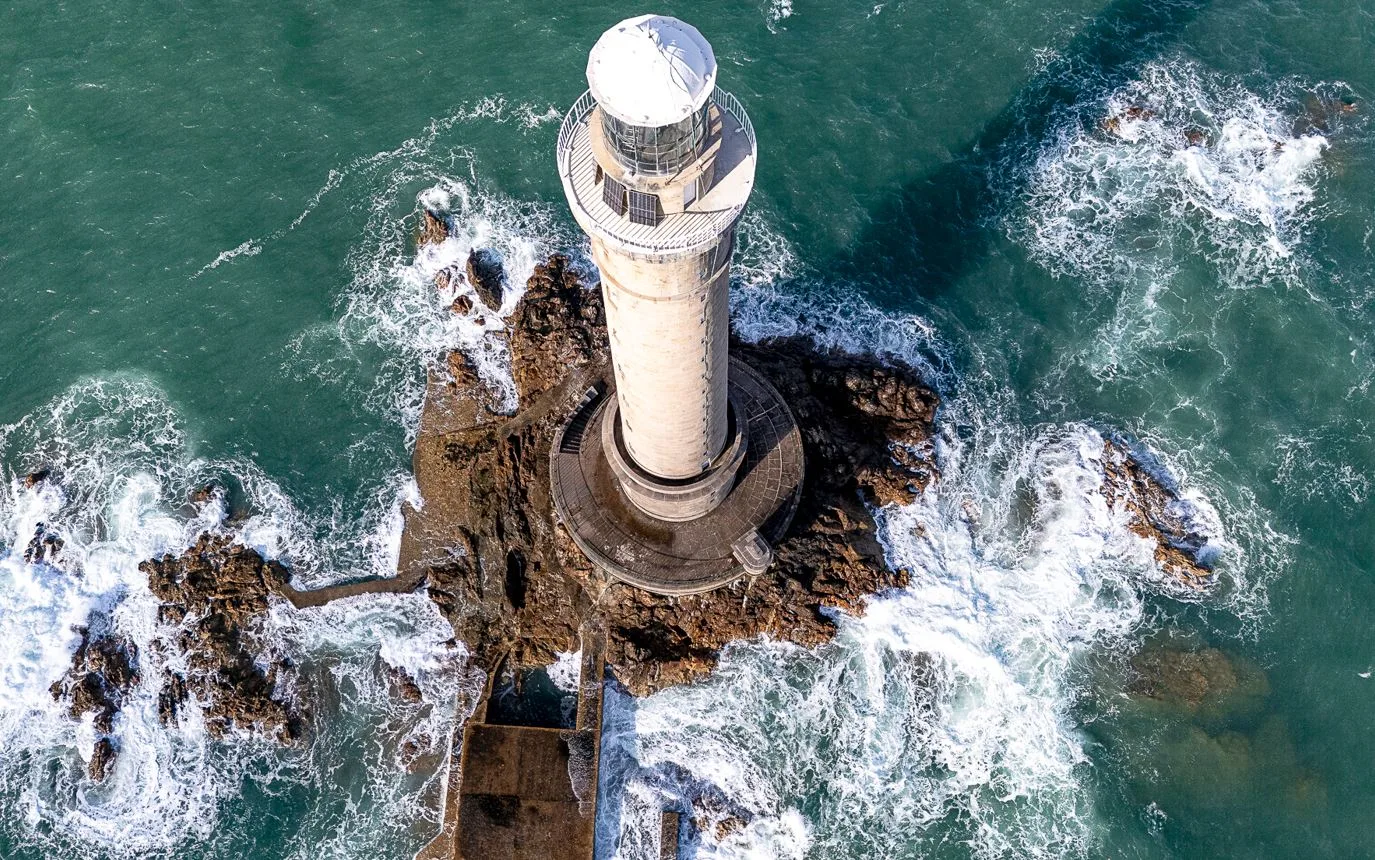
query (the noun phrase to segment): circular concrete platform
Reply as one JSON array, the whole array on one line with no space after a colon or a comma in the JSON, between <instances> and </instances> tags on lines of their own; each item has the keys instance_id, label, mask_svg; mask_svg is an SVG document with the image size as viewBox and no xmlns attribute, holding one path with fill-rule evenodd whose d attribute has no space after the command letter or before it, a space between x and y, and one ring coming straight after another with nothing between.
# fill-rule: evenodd
<instances>
[{"instance_id":1,"label":"circular concrete platform","mask_svg":"<svg viewBox=\"0 0 1375 860\"><path fill-rule=\"evenodd\" d=\"M627 498L615 478L602 445L602 420L613 411L614 390L585 399L555 436L551 449L551 484L556 511L578 547L597 565L622 582L659 594L680 595L704 592L730 583L746 572L732 545L756 532L770 547L780 542L797 508L804 475L802 440L796 422L777 390L743 361L730 359L730 395L745 417L749 450L730 493L721 504L702 517L684 522L670 522L649 516Z\"/></svg>"}]
</instances>

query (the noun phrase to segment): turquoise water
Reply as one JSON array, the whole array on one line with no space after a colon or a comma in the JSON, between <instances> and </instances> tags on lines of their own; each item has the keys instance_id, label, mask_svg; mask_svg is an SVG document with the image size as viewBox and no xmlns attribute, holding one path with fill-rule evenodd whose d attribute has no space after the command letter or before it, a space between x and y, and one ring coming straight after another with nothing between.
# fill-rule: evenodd
<instances>
[{"instance_id":1,"label":"turquoise water","mask_svg":"<svg viewBox=\"0 0 1375 860\"><path fill-rule=\"evenodd\" d=\"M713 681L639 702L609 701L600 850L605 857L652 857L651 811L669 803L747 822L737 833L693 837L694 857L1361 856L1371 853L1374 636L1363 615L1375 594L1371 533L1373 303L1375 10L1369 2L845 3L828 0L710 3L660 7L696 23L716 48L721 82L747 105L762 145L759 177L736 263L735 326L747 338L790 332L915 365L942 393L942 485L912 509L883 513L887 549L915 578L817 654L764 643L733 648ZM271 616L262 646L293 657L312 690L310 743L284 752L246 736L213 740L194 719L163 728L154 715L162 668L142 646L144 683L116 726L121 764L103 788L83 780L92 729L67 719L47 693L91 617L148 647L160 634L137 563L221 522L221 506L186 510L187 494L213 476L242 488L255 507L243 535L315 584L390 569L426 362L461 346L500 387L504 356L485 333L500 321L452 318L428 276L474 244L496 248L517 277L552 250L584 251L562 201L551 157L560 114L581 92L585 53L602 29L640 8L517 4L59 4L19 1L0 11L0 350L0 545L0 788L0 856L409 857L434 832L439 745L467 674L461 648L422 596ZM1095 452L1111 433L1140 443L1178 483L1220 555L1220 585L1204 596L1178 593L1101 501ZM1223 649L1246 681L1236 695L1194 713L1123 696L1130 655L1160 637ZM422 198L448 203L461 229L456 240L417 260L408 239ZM39 521L61 530L76 574L21 560ZM426 702L407 706L388 695L385 666L404 666L419 678ZM29 492L17 477L51 462L61 484Z\"/></svg>"}]
</instances>

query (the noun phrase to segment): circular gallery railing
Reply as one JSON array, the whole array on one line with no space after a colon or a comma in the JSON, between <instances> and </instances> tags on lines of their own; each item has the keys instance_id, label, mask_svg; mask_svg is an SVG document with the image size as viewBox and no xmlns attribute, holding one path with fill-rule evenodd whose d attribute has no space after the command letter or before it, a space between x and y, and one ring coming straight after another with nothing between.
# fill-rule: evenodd
<instances>
[{"instance_id":1,"label":"circular gallery railing","mask_svg":"<svg viewBox=\"0 0 1375 860\"><path fill-rule=\"evenodd\" d=\"M591 154L589 119L597 103L589 90L576 100L561 124L556 150L559 173L566 195L581 223L585 220L605 238L636 251L659 253L690 249L711 243L738 219L745 206L745 201L726 209L690 212L666 216L654 227L634 225L602 203L601 192L594 179L595 169ZM757 151L754 128L744 108L732 94L718 88L711 93L712 104L736 122L741 133L746 137L751 158Z\"/></svg>"}]
</instances>

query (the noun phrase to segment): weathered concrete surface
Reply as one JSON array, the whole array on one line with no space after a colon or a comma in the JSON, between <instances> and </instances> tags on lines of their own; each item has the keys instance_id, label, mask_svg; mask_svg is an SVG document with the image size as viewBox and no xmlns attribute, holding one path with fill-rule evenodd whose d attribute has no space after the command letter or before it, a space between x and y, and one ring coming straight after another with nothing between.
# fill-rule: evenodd
<instances>
[{"instance_id":1,"label":"weathered concrete surface","mask_svg":"<svg viewBox=\"0 0 1375 860\"><path fill-rule=\"evenodd\" d=\"M550 726L502 725L488 719L488 704L498 672L491 675L481 701L457 736L462 737L450 762L445 812L440 835L417 855L416 860L592 860L594 854L596 807L604 671L604 632L592 624L580 632L582 658L576 717L572 729Z\"/></svg>"},{"instance_id":2,"label":"weathered concrete surface","mask_svg":"<svg viewBox=\"0 0 1375 860\"><path fill-rule=\"evenodd\" d=\"M731 360L732 401L746 423L747 448L741 464L731 470L729 492L717 506L689 521L667 523L648 514L620 486L608 453L615 444L611 431L615 417L614 392L585 402L554 437L551 467L554 501L562 525L570 537L597 566L620 581L659 595L691 595L720 587L746 574L731 544L755 530L770 547L783 539L798 505L804 474L801 435L784 401L755 371L737 360Z\"/></svg>"},{"instance_id":3,"label":"weathered concrete surface","mask_svg":"<svg viewBox=\"0 0 1375 860\"><path fill-rule=\"evenodd\" d=\"M563 730L520 726L498 726L481 723L468 725L465 731L463 770L455 860L557 860L592 857L594 819L582 816L568 777L570 745Z\"/></svg>"}]
</instances>

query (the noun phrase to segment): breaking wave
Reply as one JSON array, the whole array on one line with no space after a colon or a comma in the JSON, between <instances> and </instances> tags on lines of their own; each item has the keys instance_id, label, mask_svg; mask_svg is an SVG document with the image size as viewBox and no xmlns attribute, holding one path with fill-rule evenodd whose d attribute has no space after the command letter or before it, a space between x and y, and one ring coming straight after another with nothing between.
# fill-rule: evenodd
<instances>
[{"instance_id":1,"label":"breaking wave","mask_svg":"<svg viewBox=\"0 0 1375 860\"><path fill-rule=\"evenodd\" d=\"M1215 340L1199 341L1200 323L1219 316L1249 292L1263 288L1323 302L1309 283L1315 265L1303 243L1318 222L1332 214L1320 191L1320 182L1332 170L1327 154L1335 136L1351 123L1349 90L1338 84L1306 87L1295 81L1274 82L1261 92L1189 60L1161 60L1145 65L1136 79L1098 99L1068 111L1049 140L1034 141L1035 152L1014 152L997 164L998 220L1003 231L1052 276L1069 279L1082 292L1073 299L1088 341L1064 351L1065 368L1080 366L1099 381L1148 372L1166 347L1199 354L1209 352ZM1218 353L1197 360L1226 363L1231 357Z\"/></svg>"},{"instance_id":2,"label":"breaking wave","mask_svg":"<svg viewBox=\"0 0 1375 860\"><path fill-rule=\"evenodd\" d=\"M1011 233L1050 271L1105 283L1156 262L1186 254L1203 256L1227 287L1245 288L1294 273L1294 248L1321 211L1314 184L1324 171L1322 157L1329 144L1330 129L1342 119L1338 87L1302 90L1296 85L1281 86L1270 96L1258 95L1238 83L1187 61L1148 63L1137 80L1108 95L1094 110L1061 131L1057 139L1042 151L1026 176L1024 220L1012 222Z\"/></svg>"},{"instance_id":3,"label":"breaking wave","mask_svg":"<svg viewBox=\"0 0 1375 860\"><path fill-rule=\"evenodd\" d=\"M602 758L605 811L599 823L603 844L620 846L614 858L648 857L657 841L659 809L678 809L695 818L693 856L731 858L827 856L905 857L954 841L968 844L975 856L1092 856L1097 830L1085 740L1076 724L1074 707L1091 682L1084 665L1095 652L1129 651L1156 621L1149 600L1179 594L1156 568L1151 545L1131 531L1103 496L1102 435L1089 425L1067 424L1025 430L965 401L954 403L937 448L943 478L912 505L878 512L889 563L912 574L909 587L873 598L863 618L840 617L837 640L815 652L763 640L733 645L710 680L637 701L621 693L609 696ZM1249 595L1247 551L1226 538L1217 512L1197 491L1189 491L1190 514L1225 556L1226 575L1240 581L1231 590ZM1255 605L1236 599L1233 611L1250 613Z\"/></svg>"},{"instance_id":4,"label":"breaking wave","mask_svg":"<svg viewBox=\"0 0 1375 860\"><path fill-rule=\"evenodd\" d=\"M234 528L275 555L309 554L323 566L347 552L309 539L317 530L292 521L297 515L279 490L248 462L198 459L175 409L153 380L128 374L84 381L14 424L0 427L0 463L17 471L0 474L0 636L13 646L0 655L0 795L15 802L17 814L0 823L0 842L16 850L32 848L52 856L176 856L189 839L205 846L206 856L234 856L258 825L241 819L244 791L292 794L327 772L370 799L353 813L377 816L372 832L416 840L415 833L397 833L395 820L423 822L434 815L434 768L398 779L396 759L435 757L450 723L466 656L450 642L452 631L425 596L411 596L303 612L276 605L259 632L270 652L286 656L305 674L333 677L339 696L309 703L316 718L308 748L282 748L244 731L213 739L197 708L188 708L170 725L159 720L158 696L175 655L162 655L154 643L170 635L138 564L147 559L184 550L203 533ZM134 645L138 680L113 723L117 760L106 781L94 784L85 772L96 738L91 715L74 720L48 690L69 668L84 627L122 637ZM399 709L383 686L359 680L380 663L405 669L417 682L424 701ZM369 556L391 573L400 524L385 515L373 521ZM347 731L364 732L378 759L390 765L351 770L358 745L335 740ZM61 540L57 554L41 559L25 551L45 535ZM334 833L318 835L341 843L336 856L367 856L368 839L343 844ZM317 843L299 845L299 856L316 856ZM25 480L24 472L43 468L45 480ZM307 814L304 829L327 825Z\"/></svg>"},{"instance_id":5,"label":"breaking wave","mask_svg":"<svg viewBox=\"0 0 1375 860\"><path fill-rule=\"evenodd\" d=\"M394 166L383 191L375 195L366 233L370 243L354 249L348 260L353 280L340 301L342 312L336 331L341 342L353 348L365 344L379 349L382 367L366 397L374 407L397 414L411 439L417 430L424 394L424 379L416 374L418 369L437 369L444 354L461 349L508 410L517 406L505 339L499 336L537 264L573 240L547 206L517 201L485 188L477 181L443 177L417 195L414 210L399 218L394 212L399 193L422 176L433 183L433 174L425 176L422 164ZM486 308L462 273L470 253L479 248L498 254L507 280L500 308ZM445 214L451 235L441 243L414 251L411 233L422 209ZM458 272L446 288L437 287L434 277L444 269ZM461 295L471 300L470 310L455 314L452 303Z\"/></svg>"}]
</instances>

